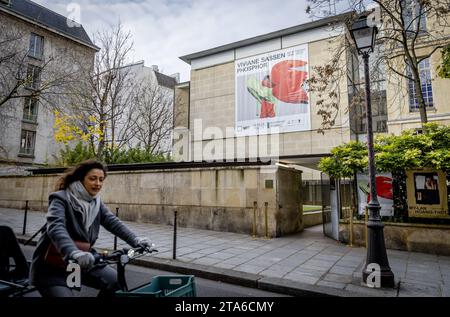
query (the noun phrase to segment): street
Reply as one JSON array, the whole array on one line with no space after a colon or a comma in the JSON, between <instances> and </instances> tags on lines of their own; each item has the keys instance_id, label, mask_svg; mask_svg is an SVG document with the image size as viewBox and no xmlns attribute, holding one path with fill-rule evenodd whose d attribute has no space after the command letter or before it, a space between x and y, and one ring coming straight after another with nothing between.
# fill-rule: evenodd
<instances>
[{"instance_id":1,"label":"street","mask_svg":"<svg viewBox=\"0 0 450 317\"><path fill-rule=\"evenodd\" d=\"M198 297L285 297L287 295L264 291L257 289L250 288L199 278L195 278ZM141 285L151 280L151 277L159 275L176 275L175 273L146 268L133 265L127 265L126 270L126 276L129 289L131 289ZM78 297L95 297L98 291L92 288L83 286L80 292L75 291L74 294ZM27 259L31 259L35 247L21 245L23 251ZM41 297L37 291L26 295L26 297Z\"/></svg>"}]
</instances>

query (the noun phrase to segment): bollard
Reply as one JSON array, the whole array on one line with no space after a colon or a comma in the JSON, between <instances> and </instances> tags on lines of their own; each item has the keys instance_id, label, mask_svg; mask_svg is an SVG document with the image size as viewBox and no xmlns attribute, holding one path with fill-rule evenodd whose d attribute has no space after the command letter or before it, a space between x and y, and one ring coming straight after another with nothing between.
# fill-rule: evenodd
<instances>
[{"instance_id":1,"label":"bollard","mask_svg":"<svg viewBox=\"0 0 450 317\"><path fill-rule=\"evenodd\" d=\"M115 234L114 239L114 248L112 249L117 250L117 237ZM116 217L120 216L119 215L119 207L116 207Z\"/></svg>"},{"instance_id":2,"label":"bollard","mask_svg":"<svg viewBox=\"0 0 450 317\"><path fill-rule=\"evenodd\" d=\"M30 201L26 200L25 210L24 217L23 226L23 230L22 234L25 235L26 233L27 216L28 210L28 206L29 202Z\"/></svg>"},{"instance_id":3,"label":"bollard","mask_svg":"<svg viewBox=\"0 0 450 317\"><path fill-rule=\"evenodd\" d=\"M173 258L175 261L176 257L176 248L177 230L177 210L174 210L174 226L173 243Z\"/></svg>"},{"instance_id":4,"label":"bollard","mask_svg":"<svg viewBox=\"0 0 450 317\"><path fill-rule=\"evenodd\" d=\"M368 246L368 234L367 230L368 231L367 227L368 219L368 209L366 205L365 212L365 237L366 249Z\"/></svg>"},{"instance_id":5,"label":"bollard","mask_svg":"<svg viewBox=\"0 0 450 317\"><path fill-rule=\"evenodd\" d=\"M351 206L349 213L350 211L350 220L349 224L350 228L349 233L349 246L352 247L353 245L352 246L353 236L353 211Z\"/></svg>"},{"instance_id":6,"label":"bollard","mask_svg":"<svg viewBox=\"0 0 450 317\"><path fill-rule=\"evenodd\" d=\"M252 237L255 238L256 238L256 219L257 203L258 202L254 201L253 210L253 226Z\"/></svg>"},{"instance_id":7,"label":"bollard","mask_svg":"<svg viewBox=\"0 0 450 317\"><path fill-rule=\"evenodd\" d=\"M269 239L268 226L268 202L265 202L265 238L268 239Z\"/></svg>"}]
</instances>

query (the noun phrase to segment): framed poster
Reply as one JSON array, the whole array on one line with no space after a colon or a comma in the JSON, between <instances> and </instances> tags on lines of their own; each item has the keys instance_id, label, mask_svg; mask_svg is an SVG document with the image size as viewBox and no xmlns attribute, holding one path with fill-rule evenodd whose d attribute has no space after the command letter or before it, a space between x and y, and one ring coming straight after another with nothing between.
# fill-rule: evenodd
<instances>
[{"instance_id":1,"label":"framed poster","mask_svg":"<svg viewBox=\"0 0 450 317\"><path fill-rule=\"evenodd\" d=\"M235 132L237 136L245 136L311 130L310 115L310 97L306 83L309 73L308 44L297 46L241 59L235 61L235 80L236 84L235 91Z\"/></svg>"},{"instance_id":2,"label":"framed poster","mask_svg":"<svg viewBox=\"0 0 450 317\"><path fill-rule=\"evenodd\" d=\"M443 171L424 169L419 170L413 170L407 171L407 191L408 211L409 217L436 218L450 218L448 212L448 198L446 176Z\"/></svg>"},{"instance_id":3,"label":"framed poster","mask_svg":"<svg viewBox=\"0 0 450 317\"><path fill-rule=\"evenodd\" d=\"M376 181L377 197L381 207L380 214L382 216L394 216L393 205L393 199L392 176L390 173L386 173L382 174L376 174ZM370 199L369 177L368 174L357 174L358 200L358 211L360 215L365 215L365 209Z\"/></svg>"}]
</instances>

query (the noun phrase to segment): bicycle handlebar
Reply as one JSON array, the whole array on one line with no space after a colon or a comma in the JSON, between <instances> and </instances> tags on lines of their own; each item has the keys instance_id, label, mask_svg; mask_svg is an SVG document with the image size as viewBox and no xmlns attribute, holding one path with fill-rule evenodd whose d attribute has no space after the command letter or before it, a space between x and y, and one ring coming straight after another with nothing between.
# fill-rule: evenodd
<instances>
[{"instance_id":1,"label":"bicycle handlebar","mask_svg":"<svg viewBox=\"0 0 450 317\"><path fill-rule=\"evenodd\" d=\"M124 248L120 250L116 250L109 253L98 253L94 254L95 261L93 266L100 264L114 264L120 261L123 265L127 263L131 260L142 256L148 253L159 252L153 246L147 247L139 246L135 248Z\"/></svg>"}]
</instances>

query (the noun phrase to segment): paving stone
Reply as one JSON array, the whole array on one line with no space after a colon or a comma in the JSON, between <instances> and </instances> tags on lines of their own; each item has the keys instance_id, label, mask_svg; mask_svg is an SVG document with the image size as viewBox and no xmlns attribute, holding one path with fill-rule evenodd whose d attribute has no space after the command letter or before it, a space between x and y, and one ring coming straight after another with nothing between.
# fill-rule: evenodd
<instances>
[{"instance_id":1,"label":"paving stone","mask_svg":"<svg viewBox=\"0 0 450 317\"><path fill-rule=\"evenodd\" d=\"M314 285L315 284L319 281L319 277L315 277L311 275L305 274L294 273L290 273L286 275L283 278L298 282L308 284Z\"/></svg>"},{"instance_id":2,"label":"paving stone","mask_svg":"<svg viewBox=\"0 0 450 317\"><path fill-rule=\"evenodd\" d=\"M266 269L267 268L250 265L247 265L243 264L244 265L236 266L233 270L245 272L247 273L258 274Z\"/></svg>"},{"instance_id":3,"label":"paving stone","mask_svg":"<svg viewBox=\"0 0 450 317\"><path fill-rule=\"evenodd\" d=\"M296 270L307 271L315 272L319 272L323 274L329 271L329 270L330 269L321 267L306 265L307 264L303 264L294 269Z\"/></svg>"},{"instance_id":4,"label":"paving stone","mask_svg":"<svg viewBox=\"0 0 450 317\"><path fill-rule=\"evenodd\" d=\"M214 267L216 267L226 269L232 269L236 267L237 266L233 264L223 263L225 262L220 262L215 264L214 263Z\"/></svg>"},{"instance_id":5,"label":"paving stone","mask_svg":"<svg viewBox=\"0 0 450 317\"><path fill-rule=\"evenodd\" d=\"M213 258L220 259L220 260L233 258L235 255L236 254L232 254L223 252L216 252L218 253L213 253L208 255L208 257Z\"/></svg>"},{"instance_id":6,"label":"paving stone","mask_svg":"<svg viewBox=\"0 0 450 317\"><path fill-rule=\"evenodd\" d=\"M319 254L313 257L312 256L312 260L317 260L331 262L337 262L340 258L341 260L342 256L330 255L319 253Z\"/></svg>"},{"instance_id":7,"label":"paving stone","mask_svg":"<svg viewBox=\"0 0 450 317\"><path fill-rule=\"evenodd\" d=\"M267 270L262 271L258 274L269 277L276 277L281 278L287 274L287 272L277 270L273 270L269 269Z\"/></svg>"},{"instance_id":8,"label":"paving stone","mask_svg":"<svg viewBox=\"0 0 450 317\"><path fill-rule=\"evenodd\" d=\"M223 261L223 263L238 265L240 265L244 263L246 263L250 260L248 258L236 257L229 259Z\"/></svg>"},{"instance_id":9,"label":"paving stone","mask_svg":"<svg viewBox=\"0 0 450 317\"><path fill-rule=\"evenodd\" d=\"M323 280L333 282L346 283L344 284L352 283L353 278L352 275L346 275L329 273L323 277Z\"/></svg>"},{"instance_id":10,"label":"paving stone","mask_svg":"<svg viewBox=\"0 0 450 317\"><path fill-rule=\"evenodd\" d=\"M311 269L303 268L297 268L292 271L289 273L298 274L305 274L310 275L321 278L325 273L326 275L326 271L319 271Z\"/></svg>"},{"instance_id":11,"label":"paving stone","mask_svg":"<svg viewBox=\"0 0 450 317\"><path fill-rule=\"evenodd\" d=\"M438 273L429 273L424 272L424 273L411 272L407 271L406 274L406 279L419 281L434 282L441 282L442 280L442 275Z\"/></svg>"},{"instance_id":12,"label":"paving stone","mask_svg":"<svg viewBox=\"0 0 450 317\"><path fill-rule=\"evenodd\" d=\"M400 288L399 297L434 297L441 296L441 290L439 285L435 286L430 286L421 284L405 282L402 282Z\"/></svg>"},{"instance_id":13,"label":"paving stone","mask_svg":"<svg viewBox=\"0 0 450 317\"><path fill-rule=\"evenodd\" d=\"M442 297L450 297L450 285L446 285L441 287L442 295L441 293Z\"/></svg>"},{"instance_id":14,"label":"paving stone","mask_svg":"<svg viewBox=\"0 0 450 317\"><path fill-rule=\"evenodd\" d=\"M355 269L361 265L361 263L352 262L348 262L340 260L341 261L336 262L335 265L343 267L351 268Z\"/></svg>"},{"instance_id":15,"label":"paving stone","mask_svg":"<svg viewBox=\"0 0 450 317\"><path fill-rule=\"evenodd\" d=\"M316 285L320 286L333 287L331 288L343 289L348 285L344 283L340 283L327 281L321 280L323 281L319 281Z\"/></svg>"},{"instance_id":16,"label":"paving stone","mask_svg":"<svg viewBox=\"0 0 450 317\"><path fill-rule=\"evenodd\" d=\"M307 261L303 264L310 266L322 268L328 268L328 269L332 267L335 263L334 261L331 261L315 260L312 259Z\"/></svg>"},{"instance_id":17,"label":"paving stone","mask_svg":"<svg viewBox=\"0 0 450 317\"><path fill-rule=\"evenodd\" d=\"M330 269L329 273L340 274L353 274L355 270L352 268L347 267L343 266L339 266L335 265Z\"/></svg>"},{"instance_id":18,"label":"paving stone","mask_svg":"<svg viewBox=\"0 0 450 317\"><path fill-rule=\"evenodd\" d=\"M345 287L345 291L346 290L360 294L361 296L382 297L396 297L397 295L397 290L393 289L378 289L355 285L351 284L346 284L348 285Z\"/></svg>"}]
</instances>

